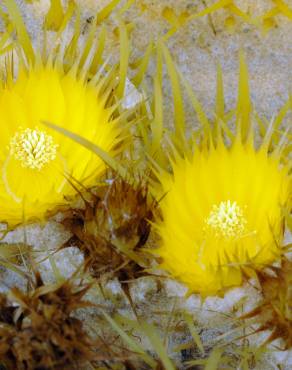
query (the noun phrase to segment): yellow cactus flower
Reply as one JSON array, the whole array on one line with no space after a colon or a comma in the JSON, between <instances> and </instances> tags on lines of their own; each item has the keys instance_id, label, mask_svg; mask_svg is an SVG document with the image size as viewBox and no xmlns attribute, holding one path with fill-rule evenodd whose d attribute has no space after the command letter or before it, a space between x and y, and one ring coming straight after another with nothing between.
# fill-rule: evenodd
<instances>
[{"instance_id":1,"label":"yellow cactus flower","mask_svg":"<svg viewBox=\"0 0 292 370\"><path fill-rule=\"evenodd\" d=\"M47 209L64 201L64 195L71 194L73 189L67 178L72 177L81 182L93 181L96 177L105 167L102 160L80 145L65 136L45 127L44 121L52 122L73 132L91 141L105 151L114 153L115 146L119 143L121 130L116 121L111 118L112 110L105 107L106 100L103 96L99 97L99 87L93 83L86 84L84 80L78 78L72 73L63 73L55 67L48 65L30 69L27 73L20 73L15 82L4 86L0 91L0 124L2 128L1 139L0 164L2 171L0 182L0 200L1 204L0 213L1 220L10 221L21 221L23 212L27 219L41 214Z\"/></svg>"},{"instance_id":2,"label":"yellow cactus flower","mask_svg":"<svg viewBox=\"0 0 292 370\"><path fill-rule=\"evenodd\" d=\"M68 196L74 193L72 182L88 186L96 184L96 178L105 170L105 165L101 158L68 137L54 130L44 123L50 123L66 130L87 140L104 152L112 156L116 155L127 133L126 115L120 116L117 103L121 96L113 96L118 87L123 94L123 89L118 83L125 78L119 75L119 68L113 68L108 72L100 72L97 59L102 60L101 55L90 56L98 47L93 41L94 29L90 32L83 51L78 54L77 43L70 43L62 52L55 49L46 57L33 49L18 9L12 0L6 0L12 26L18 31L19 45L23 50L18 54L18 72L15 76L12 71L16 59L8 58L6 71L1 71L5 79L0 90L0 119L1 133L0 166L1 170L0 183L0 220L12 224L41 217L49 210L63 203ZM79 26L72 40L78 40ZM23 62L21 53L26 54Z\"/></svg>"},{"instance_id":3,"label":"yellow cactus flower","mask_svg":"<svg viewBox=\"0 0 292 370\"><path fill-rule=\"evenodd\" d=\"M161 239L161 245L155 252L163 259L160 267L166 270L174 277L186 284L190 293L199 292L204 296L223 292L227 288L240 285L244 274L262 268L276 260L282 254L281 245L283 239L285 218L291 206L291 176L289 172L289 162L283 153L287 148L285 140L287 133L283 135L283 139L273 143L276 123L271 123L270 127L266 129L260 145L254 146L255 131L251 124L250 117L251 109L248 91L246 65L241 57L241 73L239 99L237 111L237 133L232 135L229 131L229 145L223 125L227 125L224 115L213 124L207 123L201 140L195 140L192 154L175 149L171 160L172 168L171 173L162 168L157 167L157 175L161 184L163 196L161 202L162 221L157 221L156 226ZM223 102L222 95L217 101Z\"/></svg>"},{"instance_id":4,"label":"yellow cactus flower","mask_svg":"<svg viewBox=\"0 0 292 370\"><path fill-rule=\"evenodd\" d=\"M283 237L283 209L287 204L289 189L289 176L285 167L281 168L278 156L269 155L266 144L256 151L253 146L236 142L231 148L227 148L222 141L215 147L203 150L196 148L191 160L181 159L173 164L173 176L162 177L161 181L166 194L161 203L163 223L158 226L162 241L162 245L158 252L163 258L163 266L175 276L187 284L191 291L207 293L215 293L225 287L240 285L242 280L241 268L250 263L261 268L271 262L281 254L279 246Z\"/></svg>"}]
</instances>

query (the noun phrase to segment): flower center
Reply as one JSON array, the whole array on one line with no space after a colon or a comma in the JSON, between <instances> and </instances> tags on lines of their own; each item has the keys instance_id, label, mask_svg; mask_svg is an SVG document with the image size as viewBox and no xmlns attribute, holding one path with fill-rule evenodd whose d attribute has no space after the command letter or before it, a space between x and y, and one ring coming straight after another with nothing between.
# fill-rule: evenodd
<instances>
[{"instance_id":1,"label":"flower center","mask_svg":"<svg viewBox=\"0 0 292 370\"><path fill-rule=\"evenodd\" d=\"M217 237L229 238L233 238L242 235L246 230L246 226L247 222L244 216L242 208L236 202L232 202L229 200L221 202L219 205L214 205L208 217L205 221L206 229Z\"/></svg>"},{"instance_id":2,"label":"flower center","mask_svg":"<svg viewBox=\"0 0 292 370\"><path fill-rule=\"evenodd\" d=\"M40 130L36 127L35 129L28 128L17 132L13 137L10 142L10 154L14 156L15 159L21 162L22 167L29 168L35 170L41 170L43 167L56 158L57 149L58 145L54 143L53 137L44 132Z\"/></svg>"}]
</instances>

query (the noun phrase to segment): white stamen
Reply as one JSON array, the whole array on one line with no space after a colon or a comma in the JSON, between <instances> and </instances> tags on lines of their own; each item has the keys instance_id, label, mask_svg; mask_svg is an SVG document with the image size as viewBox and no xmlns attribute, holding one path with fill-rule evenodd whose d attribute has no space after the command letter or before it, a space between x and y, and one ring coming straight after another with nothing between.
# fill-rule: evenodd
<instances>
[{"instance_id":1,"label":"white stamen","mask_svg":"<svg viewBox=\"0 0 292 370\"><path fill-rule=\"evenodd\" d=\"M216 237L231 238L242 236L246 231L246 226L247 222L244 216L242 208L236 202L232 202L230 200L221 202L219 205L214 205L208 217L205 221L206 227L206 231L213 233Z\"/></svg>"},{"instance_id":2,"label":"white stamen","mask_svg":"<svg viewBox=\"0 0 292 370\"><path fill-rule=\"evenodd\" d=\"M40 170L47 164L52 161L56 158L57 150L58 145L54 143L53 137L45 132L38 129L39 128L32 129L28 128L17 132L12 138L10 142L10 154L17 160L21 162L22 167L33 169Z\"/></svg>"}]
</instances>

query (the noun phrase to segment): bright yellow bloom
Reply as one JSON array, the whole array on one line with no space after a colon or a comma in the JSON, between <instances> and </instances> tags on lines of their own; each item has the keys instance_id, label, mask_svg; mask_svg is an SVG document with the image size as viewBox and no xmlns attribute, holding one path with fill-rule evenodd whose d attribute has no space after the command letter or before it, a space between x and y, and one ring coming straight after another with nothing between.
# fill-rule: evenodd
<instances>
[{"instance_id":1,"label":"bright yellow bloom","mask_svg":"<svg viewBox=\"0 0 292 370\"><path fill-rule=\"evenodd\" d=\"M15 82L4 85L0 92L0 113L1 137L0 164L1 168L0 189L0 218L5 221L14 222L22 221L23 213L26 219L33 217L41 216L46 210L63 202L65 196L71 194L73 189L67 179L73 178L84 184L92 184L105 167L101 159L77 143L66 137L46 127L42 122L46 121L51 122L67 129L89 140L107 152L114 154L115 147L120 141L121 130L116 120L112 119L113 108L106 108L107 98L100 93L101 86L94 82L86 83L83 79L76 76L74 72L65 73L51 65L41 65L26 71L21 71Z\"/></svg>"},{"instance_id":2,"label":"bright yellow bloom","mask_svg":"<svg viewBox=\"0 0 292 370\"><path fill-rule=\"evenodd\" d=\"M4 0L7 13L2 15L10 34L14 28L18 39L13 41L13 45L17 44L13 57L6 57L5 69L0 71L2 78L0 89L0 125L1 129L0 142L0 220L14 225L20 222L43 217L48 210L54 209L66 201L68 197L76 193L76 186L93 186L106 167L101 158L94 153L94 148L108 163L117 164L113 158L124 146L130 120L119 103L123 97L126 78L129 49L125 26L121 23L121 47L123 59L123 69L118 63L110 67L104 65L103 53L105 44L105 32L101 31L96 40L96 21L92 23L82 47L78 46L81 34L80 11L74 2L70 2L67 8L63 8L59 0L53 1L44 23L40 37L43 44L42 50L35 51L15 0ZM75 14L74 31L70 42L63 40L63 30ZM58 31L52 36L54 40L49 47L47 29ZM91 143L93 150L79 144L77 138ZM71 140L74 135L77 141Z\"/></svg>"},{"instance_id":3,"label":"bright yellow bloom","mask_svg":"<svg viewBox=\"0 0 292 370\"><path fill-rule=\"evenodd\" d=\"M279 246L283 237L283 208L287 206L289 190L289 179L286 167L281 167L277 156L270 156L265 145L257 151L252 146L237 142L229 149L223 144L204 150L197 148L191 160L179 159L173 164L173 175L160 178L166 195L161 204L163 222L158 226L162 241L162 245L158 252L163 258L163 267L176 277L186 283L191 291L207 294L215 293L226 287L241 285L242 273L241 269L250 265L261 267L273 261L280 253Z\"/></svg>"},{"instance_id":4,"label":"bright yellow bloom","mask_svg":"<svg viewBox=\"0 0 292 370\"><path fill-rule=\"evenodd\" d=\"M261 123L261 144L254 144L255 130L251 122L251 103L249 95L247 68L241 53L238 103L235 113L236 133L232 133L228 126L228 118L229 114L225 114L222 76L219 68L218 75L216 118L213 123L209 122L193 93L189 94L204 130L192 140L191 151L183 134L184 122L181 110L177 110L177 127L172 141L171 174L166 168L162 153L156 156L160 162L156 161L154 169L161 185L160 189L153 188L161 193L161 208L162 220L156 222L156 227L161 239L160 247L154 251L162 258L160 267L168 271L170 275L186 284L190 293L198 292L205 296L222 292L229 287L241 285L244 274L248 274L261 269L275 261L283 252L282 244L285 222L291 208L291 165L288 158L287 131L280 139L276 129L282 121L280 115L267 128ZM178 97L179 93L173 84L174 95ZM175 70L171 68L172 79L175 80ZM190 93L189 85L184 81L188 93Z\"/></svg>"}]
</instances>

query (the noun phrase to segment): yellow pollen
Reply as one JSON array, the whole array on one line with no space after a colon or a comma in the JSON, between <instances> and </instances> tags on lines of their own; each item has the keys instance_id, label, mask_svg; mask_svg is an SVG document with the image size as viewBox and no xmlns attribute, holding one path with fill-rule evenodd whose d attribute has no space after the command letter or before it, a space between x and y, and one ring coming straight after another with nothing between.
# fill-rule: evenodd
<instances>
[{"instance_id":1,"label":"yellow pollen","mask_svg":"<svg viewBox=\"0 0 292 370\"><path fill-rule=\"evenodd\" d=\"M243 235L246 230L246 226L247 222L243 214L243 210L236 202L232 202L230 200L221 202L219 205L214 205L208 217L205 221L206 229L217 237L222 238L232 238L237 237Z\"/></svg>"},{"instance_id":2,"label":"yellow pollen","mask_svg":"<svg viewBox=\"0 0 292 370\"><path fill-rule=\"evenodd\" d=\"M17 160L21 162L21 166L27 168L37 170L41 170L43 167L56 158L57 150L58 145L54 144L54 141L52 136L40 130L36 127L35 129L28 128L17 132L13 137L10 142L10 154Z\"/></svg>"}]
</instances>

